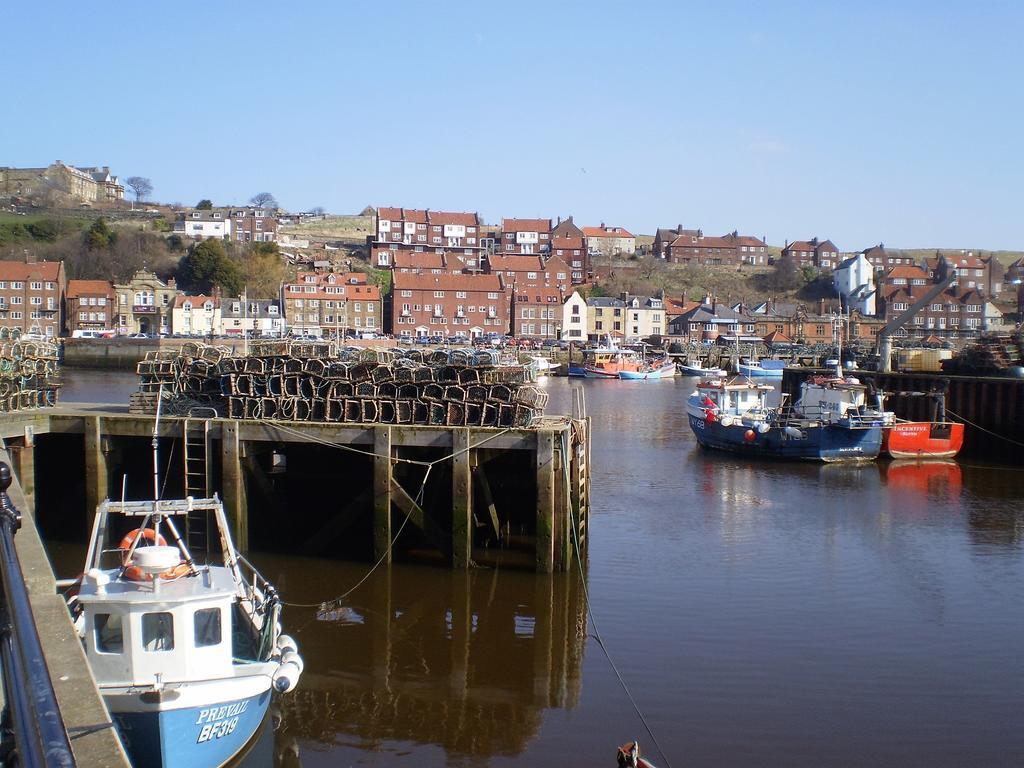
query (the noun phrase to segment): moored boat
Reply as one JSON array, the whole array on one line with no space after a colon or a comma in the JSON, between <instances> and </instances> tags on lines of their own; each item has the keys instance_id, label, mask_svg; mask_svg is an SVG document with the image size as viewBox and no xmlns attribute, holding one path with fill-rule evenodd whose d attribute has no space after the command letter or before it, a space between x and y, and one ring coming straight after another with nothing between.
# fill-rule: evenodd
<instances>
[{"instance_id":1,"label":"moored boat","mask_svg":"<svg viewBox=\"0 0 1024 768\"><path fill-rule=\"evenodd\" d=\"M679 363L678 366L680 373L685 376L695 376L707 378L716 377L724 377L726 374L725 370L717 367L704 367L699 360L695 363Z\"/></svg>"},{"instance_id":2,"label":"moored boat","mask_svg":"<svg viewBox=\"0 0 1024 768\"><path fill-rule=\"evenodd\" d=\"M882 447L892 458L931 459L942 459L955 457L963 445L964 424L956 422L899 422L887 429Z\"/></svg>"},{"instance_id":3,"label":"moored boat","mask_svg":"<svg viewBox=\"0 0 1024 768\"><path fill-rule=\"evenodd\" d=\"M193 499L103 502L97 510L83 573L69 604L94 677L134 766L201 768L224 765L245 748L263 721L273 692L287 692L295 688L303 667L295 642L281 631L279 600L273 587L234 549L222 503L217 498ZM204 556L189 550L174 520L187 532L202 531L216 546Z\"/></svg>"},{"instance_id":4,"label":"moored boat","mask_svg":"<svg viewBox=\"0 0 1024 768\"><path fill-rule=\"evenodd\" d=\"M866 406L864 385L845 382L848 386L830 387L824 382L805 382L800 403L795 407L768 407L767 396L775 387L737 378L730 382L719 380L702 382L689 397L686 404L688 420L700 446L757 457L810 460L828 462L875 460L881 448L882 426L888 417Z\"/></svg>"},{"instance_id":5,"label":"moored boat","mask_svg":"<svg viewBox=\"0 0 1024 768\"><path fill-rule=\"evenodd\" d=\"M637 372L644 366L641 354L634 350L619 348L613 340L609 339L605 345L584 349L582 363L570 363L568 373L569 377L576 377L600 379L619 379L620 372Z\"/></svg>"},{"instance_id":6,"label":"moored boat","mask_svg":"<svg viewBox=\"0 0 1024 768\"><path fill-rule=\"evenodd\" d=\"M555 374L561 368L561 364L553 362L550 358L540 355L535 355L530 357L527 367L533 370L536 377L540 378Z\"/></svg>"},{"instance_id":7,"label":"moored boat","mask_svg":"<svg viewBox=\"0 0 1024 768\"><path fill-rule=\"evenodd\" d=\"M749 378L753 378L782 379L786 361L766 359L759 361L737 362L737 374Z\"/></svg>"},{"instance_id":8,"label":"moored boat","mask_svg":"<svg viewBox=\"0 0 1024 768\"><path fill-rule=\"evenodd\" d=\"M625 380L647 380L673 378L677 373L675 364L670 361L665 360L661 360L652 363L646 364L639 370L635 371L628 371L624 370L619 372L619 378Z\"/></svg>"}]
</instances>

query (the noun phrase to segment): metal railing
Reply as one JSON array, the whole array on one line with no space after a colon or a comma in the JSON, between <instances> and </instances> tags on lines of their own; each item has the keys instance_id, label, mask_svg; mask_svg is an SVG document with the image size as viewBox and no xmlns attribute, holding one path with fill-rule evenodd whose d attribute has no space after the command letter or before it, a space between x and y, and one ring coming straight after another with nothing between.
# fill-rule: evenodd
<instances>
[{"instance_id":1,"label":"metal railing","mask_svg":"<svg viewBox=\"0 0 1024 768\"><path fill-rule=\"evenodd\" d=\"M21 516L6 493L13 479L7 463L0 462L0 592L0 654L5 702L0 740L0 761L21 766L76 766L75 760L42 649L19 559L14 544L14 537L21 524Z\"/></svg>"}]
</instances>

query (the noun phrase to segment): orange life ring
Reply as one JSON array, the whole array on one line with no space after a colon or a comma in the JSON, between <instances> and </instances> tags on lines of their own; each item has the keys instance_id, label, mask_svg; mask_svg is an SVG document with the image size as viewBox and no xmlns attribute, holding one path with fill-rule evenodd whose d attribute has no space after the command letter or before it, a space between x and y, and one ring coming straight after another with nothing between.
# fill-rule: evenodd
<instances>
[{"instance_id":1,"label":"orange life ring","mask_svg":"<svg viewBox=\"0 0 1024 768\"><path fill-rule=\"evenodd\" d=\"M155 544L159 546L166 546L166 541L164 537L151 528L137 528L126 534L119 543L119 548L123 550L130 549L135 540L140 535L151 544Z\"/></svg>"},{"instance_id":2,"label":"orange life ring","mask_svg":"<svg viewBox=\"0 0 1024 768\"><path fill-rule=\"evenodd\" d=\"M119 549L128 550L140 535L146 540L153 544L160 546L166 546L166 539L152 528L137 528L125 535L119 544ZM188 564L183 561L177 565L158 574L159 578L167 580L176 579L189 574L192 570ZM128 566L124 572L125 578L134 581L149 581L153 578L146 574L137 566Z\"/></svg>"}]
</instances>

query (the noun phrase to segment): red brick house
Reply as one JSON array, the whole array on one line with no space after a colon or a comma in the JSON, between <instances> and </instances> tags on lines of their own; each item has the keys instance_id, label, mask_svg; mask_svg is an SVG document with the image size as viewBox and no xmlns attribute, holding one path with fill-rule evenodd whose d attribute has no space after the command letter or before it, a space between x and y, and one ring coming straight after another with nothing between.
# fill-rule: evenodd
<instances>
[{"instance_id":1,"label":"red brick house","mask_svg":"<svg viewBox=\"0 0 1024 768\"><path fill-rule=\"evenodd\" d=\"M897 266L906 266L915 264L913 258L905 255L899 251L892 251L886 250L883 243L877 244L879 245L868 248L861 252L865 257L874 267L876 271L884 271Z\"/></svg>"},{"instance_id":2,"label":"red brick house","mask_svg":"<svg viewBox=\"0 0 1024 768\"><path fill-rule=\"evenodd\" d=\"M820 241L816 236L808 241L795 241L791 243L787 242L781 253L782 258L788 257L792 259L798 267L811 266L820 270L825 269L833 269L839 264L839 254L838 249L830 240Z\"/></svg>"},{"instance_id":3,"label":"red brick house","mask_svg":"<svg viewBox=\"0 0 1024 768\"><path fill-rule=\"evenodd\" d=\"M0 327L55 338L60 336L63 326L62 313L65 302L66 280L63 263L46 261L29 263L14 261L0 261Z\"/></svg>"},{"instance_id":4,"label":"red brick house","mask_svg":"<svg viewBox=\"0 0 1024 768\"><path fill-rule=\"evenodd\" d=\"M675 229L665 228L657 228L651 251L656 258L664 259L668 259L668 248L671 243L681 236L688 236L692 238L698 238L703 236L701 229L686 229L680 224Z\"/></svg>"},{"instance_id":5,"label":"red brick house","mask_svg":"<svg viewBox=\"0 0 1024 768\"><path fill-rule=\"evenodd\" d=\"M558 217L557 222L551 231L551 237L553 241L556 238L584 238L583 230L575 224L571 215L564 219Z\"/></svg>"},{"instance_id":6,"label":"red brick house","mask_svg":"<svg viewBox=\"0 0 1024 768\"><path fill-rule=\"evenodd\" d=\"M509 300L502 277L496 274L423 274L394 272L391 302L391 331L397 337L430 336L438 335L471 338L488 333L508 333Z\"/></svg>"},{"instance_id":7,"label":"red brick house","mask_svg":"<svg viewBox=\"0 0 1024 768\"><path fill-rule=\"evenodd\" d=\"M589 282L592 276L589 254L584 237L552 237L552 258L559 258L566 262L570 271L570 280L573 285L577 285Z\"/></svg>"},{"instance_id":8,"label":"red brick house","mask_svg":"<svg viewBox=\"0 0 1024 768\"><path fill-rule=\"evenodd\" d=\"M887 293L889 288L910 287L911 290L920 290L919 286L925 286L933 282L933 276L919 266L904 266L892 267L884 273L880 281L883 288L883 293Z\"/></svg>"},{"instance_id":9,"label":"red brick house","mask_svg":"<svg viewBox=\"0 0 1024 768\"><path fill-rule=\"evenodd\" d=\"M230 236L234 241L243 243L254 242L276 242L278 237L278 222L275 216L268 210L257 208L239 208L230 210L231 225Z\"/></svg>"},{"instance_id":10,"label":"red brick house","mask_svg":"<svg viewBox=\"0 0 1024 768\"><path fill-rule=\"evenodd\" d=\"M956 254L949 254L937 253L936 256L925 260L925 268L934 280L948 269L953 269L957 275L957 280L955 284L965 288L977 288L987 295L992 295L991 287L995 287L991 275L991 261L986 261L971 252L963 252Z\"/></svg>"},{"instance_id":11,"label":"red brick house","mask_svg":"<svg viewBox=\"0 0 1024 768\"><path fill-rule=\"evenodd\" d=\"M974 288L960 288L955 286L946 290L915 315L906 328L909 335L927 335L934 334L940 337L968 337L977 335L985 328L984 314L985 298L980 291ZM884 320L888 322L907 309L927 289L924 285L887 288L884 296L883 309Z\"/></svg>"},{"instance_id":12,"label":"red brick house","mask_svg":"<svg viewBox=\"0 0 1024 768\"><path fill-rule=\"evenodd\" d=\"M564 288L552 287L536 287L516 286L510 290L512 294L511 309L511 331L513 336L538 339L558 338L562 312L562 307L566 293Z\"/></svg>"},{"instance_id":13,"label":"red brick house","mask_svg":"<svg viewBox=\"0 0 1024 768\"><path fill-rule=\"evenodd\" d=\"M484 245L479 214L466 212L451 212L396 208L379 208L377 215L377 230L370 243L371 263L380 268L392 268L399 252L432 252L448 257L448 265L454 265L453 256L458 258L467 270L480 270Z\"/></svg>"},{"instance_id":14,"label":"red brick house","mask_svg":"<svg viewBox=\"0 0 1024 768\"><path fill-rule=\"evenodd\" d=\"M552 223L550 219L512 219L503 219L502 226L502 238L500 251L505 254L546 254L550 252Z\"/></svg>"},{"instance_id":15,"label":"red brick house","mask_svg":"<svg viewBox=\"0 0 1024 768\"><path fill-rule=\"evenodd\" d=\"M65 301L66 332L70 335L77 330L113 331L114 327L113 323L116 305L116 293L111 281L93 280L69 280L67 286Z\"/></svg>"},{"instance_id":16,"label":"red brick house","mask_svg":"<svg viewBox=\"0 0 1024 768\"><path fill-rule=\"evenodd\" d=\"M764 240L749 236L740 235L735 231L722 237L704 236L698 229L697 234L687 231L676 237L668 247L668 260L674 263L687 264L736 266L742 263L761 265L767 264L767 249Z\"/></svg>"}]
</instances>

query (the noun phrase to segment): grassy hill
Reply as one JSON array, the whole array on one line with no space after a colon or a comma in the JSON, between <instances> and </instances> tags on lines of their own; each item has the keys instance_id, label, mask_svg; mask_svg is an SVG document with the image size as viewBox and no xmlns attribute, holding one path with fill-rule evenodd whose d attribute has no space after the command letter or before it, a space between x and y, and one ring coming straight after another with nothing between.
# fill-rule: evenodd
<instances>
[{"instance_id":1,"label":"grassy hill","mask_svg":"<svg viewBox=\"0 0 1024 768\"><path fill-rule=\"evenodd\" d=\"M338 241L356 244L363 244L367 236L373 234L373 217L360 215L328 215L322 219L281 227L280 232L297 238L324 241Z\"/></svg>"}]
</instances>

